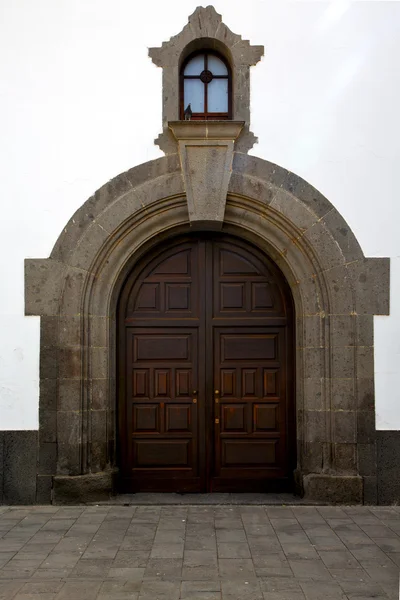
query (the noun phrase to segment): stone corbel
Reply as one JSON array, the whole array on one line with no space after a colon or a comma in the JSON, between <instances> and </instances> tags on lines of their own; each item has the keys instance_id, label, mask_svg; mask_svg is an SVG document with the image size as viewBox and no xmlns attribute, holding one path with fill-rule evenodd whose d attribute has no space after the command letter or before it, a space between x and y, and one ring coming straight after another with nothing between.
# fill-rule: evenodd
<instances>
[{"instance_id":1,"label":"stone corbel","mask_svg":"<svg viewBox=\"0 0 400 600\"><path fill-rule=\"evenodd\" d=\"M202 227L206 225L214 229L221 229L223 224L228 187L232 170L234 144L244 125L244 121L176 121L167 123L178 143L178 145L187 200L190 225L194 227Z\"/></svg>"}]
</instances>

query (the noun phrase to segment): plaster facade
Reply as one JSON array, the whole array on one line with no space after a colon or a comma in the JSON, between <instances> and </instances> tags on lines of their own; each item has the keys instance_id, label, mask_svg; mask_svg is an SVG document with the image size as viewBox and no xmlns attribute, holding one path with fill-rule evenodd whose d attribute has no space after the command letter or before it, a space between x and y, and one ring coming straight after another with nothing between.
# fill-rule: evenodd
<instances>
[{"instance_id":1,"label":"plaster facade","mask_svg":"<svg viewBox=\"0 0 400 600\"><path fill-rule=\"evenodd\" d=\"M292 290L296 315L296 340L297 490L311 501L389 503L400 497L399 485L393 479L393 453L398 452L398 436L375 431L373 315L389 315L389 259L365 257L347 222L324 196L295 174L265 160L246 155L255 138L250 131L250 102L249 67L260 59L264 48L252 46L228 30L212 7L196 10L183 32L159 48L149 50L153 61L163 68L163 131L157 142L167 156L130 169L103 186L75 213L58 239L49 258L25 260L25 314L41 316L39 432L2 432L4 476L2 501L20 503L86 501L106 497L113 489L113 475L117 472L116 446L115 317L119 293L124 279L138 259L158 243L190 230L192 220L188 211L188 177L169 123L178 118L177 88L173 87L180 61L201 44L209 44L230 58L236 77L234 119L245 124L233 147L233 155L222 170L225 210L214 213L219 217L207 221L202 214L196 226L204 231L218 227L252 242L270 256L283 272ZM13 455L27 452L31 459L22 468ZM221 202L221 194L215 194L215 203Z\"/></svg>"}]
</instances>

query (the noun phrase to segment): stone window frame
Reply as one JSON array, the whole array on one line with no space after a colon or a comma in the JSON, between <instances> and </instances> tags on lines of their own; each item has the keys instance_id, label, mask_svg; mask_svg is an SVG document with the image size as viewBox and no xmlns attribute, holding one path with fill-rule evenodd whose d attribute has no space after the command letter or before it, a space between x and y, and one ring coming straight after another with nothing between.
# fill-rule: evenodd
<instances>
[{"instance_id":1,"label":"stone window frame","mask_svg":"<svg viewBox=\"0 0 400 600\"><path fill-rule=\"evenodd\" d=\"M180 92L179 77L182 64L190 54L198 50L214 50L225 58L231 67L232 75L232 112L231 117L233 121L243 121L245 125L239 137L235 143L235 151L246 152L252 148L257 139L250 129L250 67L257 64L264 54L264 47L260 45L251 45L249 41L243 40L241 36L234 33L222 22L222 18L211 5L205 8L199 6L188 19L188 23L179 34L171 38L160 47L149 48L149 55L155 65L162 68L162 124L163 130L155 142L165 154L176 153L176 142L168 126L169 122L178 121L180 117Z\"/></svg>"}]
</instances>

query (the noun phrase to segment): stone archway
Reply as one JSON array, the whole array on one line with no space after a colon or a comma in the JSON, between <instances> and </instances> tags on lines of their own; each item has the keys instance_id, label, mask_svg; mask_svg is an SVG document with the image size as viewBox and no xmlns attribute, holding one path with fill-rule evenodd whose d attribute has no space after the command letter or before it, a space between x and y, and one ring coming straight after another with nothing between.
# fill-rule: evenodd
<instances>
[{"instance_id":1,"label":"stone archway","mask_svg":"<svg viewBox=\"0 0 400 600\"><path fill-rule=\"evenodd\" d=\"M376 502L376 462L373 347L373 314L388 314L389 292L389 260L379 258L365 258L351 230L330 202L296 175L266 161L236 153L229 185L223 230L247 239L268 254L282 270L292 290L297 314L296 387L298 463L296 474L298 485L309 499L334 502ZM189 230L188 212L178 156L173 154L130 170L105 185L77 211L60 236L49 259L26 259L26 315L41 315L38 501L49 501L52 493L58 501L80 501L111 492L115 455L115 315L117 299L122 282L133 265L151 246L168 237Z\"/></svg>"}]
</instances>

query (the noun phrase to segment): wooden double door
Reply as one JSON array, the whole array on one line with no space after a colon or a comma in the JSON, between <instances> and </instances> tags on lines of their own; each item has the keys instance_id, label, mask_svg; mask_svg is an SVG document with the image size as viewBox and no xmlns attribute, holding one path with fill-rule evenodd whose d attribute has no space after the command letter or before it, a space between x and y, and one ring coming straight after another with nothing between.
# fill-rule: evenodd
<instances>
[{"instance_id":1,"label":"wooden double door","mask_svg":"<svg viewBox=\"0 0 400 600\"><path fill-rule=\"evenodd\" d=\"M148 491L192 492L225 491L273 491L289 488L295 461L295 434L293 402L293 314L290 292L282 275L270 260L247 243L229 236L215 235L182 238L154 253L129 276L122 291L119 306L119 403L118 410L119 432L120 490L125 492Z\"/></svg>"}]
</instances>

